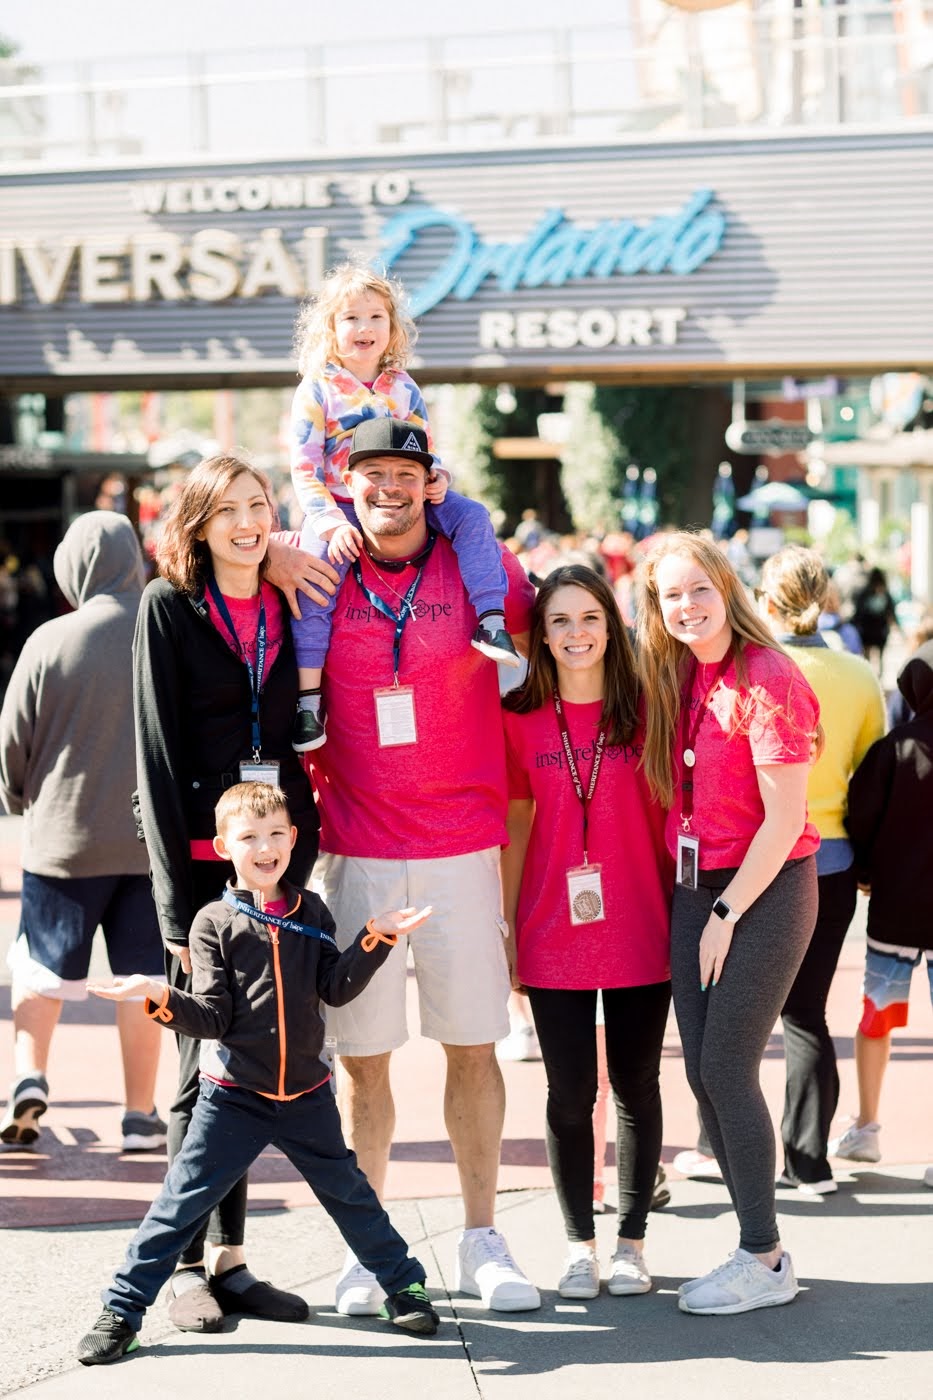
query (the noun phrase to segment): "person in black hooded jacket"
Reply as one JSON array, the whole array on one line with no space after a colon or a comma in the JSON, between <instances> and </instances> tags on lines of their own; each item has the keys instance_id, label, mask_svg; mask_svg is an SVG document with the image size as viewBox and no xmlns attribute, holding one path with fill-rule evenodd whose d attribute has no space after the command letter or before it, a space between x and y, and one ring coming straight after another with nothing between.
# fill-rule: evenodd
<instances>
[{"instance_id":1,"label":"person in black hooded jacket","mask_svg":"<svg viewBox=\"0 0 933 1400\"><path fill-rule=\"evenodd\" d=\"M850 1160L876 1162L881 1155L878 1115L883 1079L889 1056L891 1029L907 1025L910 981L925 952L931 995L933 999L933 779L933 642L926 642L909 658L898 677L898 686L914 717L895 727L871 747L850 782L846 825L853 845L860 887L870 892L863 1013L855 1041L860 1110L850 1126L829 1145L831 1154Z\"/></svg>"}]
</instances>

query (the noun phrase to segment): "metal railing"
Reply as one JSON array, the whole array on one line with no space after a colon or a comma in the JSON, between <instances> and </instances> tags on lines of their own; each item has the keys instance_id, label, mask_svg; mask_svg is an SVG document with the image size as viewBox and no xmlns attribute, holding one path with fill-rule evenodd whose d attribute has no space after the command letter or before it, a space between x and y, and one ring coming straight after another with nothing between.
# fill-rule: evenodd
<instances>
[{"instance_id":1,"label":"metal railing","mask_svg":"<svg viewBox=\"0 0 933 1400\"><path fill-rule=\"evenodd\" d=\"M685 11L659 0L641 0L629 22L581 29L528 30L485 36L452 36L274 50L153 57L39 69L0 59L0 166L71 165L94 161L299 157L443 145L470 146L686 137L704 131L800 129L845 125L886 126L933 117L933 0L824 4L811 0L744 0L710 12Z\"/></svg>"}]
</instances>

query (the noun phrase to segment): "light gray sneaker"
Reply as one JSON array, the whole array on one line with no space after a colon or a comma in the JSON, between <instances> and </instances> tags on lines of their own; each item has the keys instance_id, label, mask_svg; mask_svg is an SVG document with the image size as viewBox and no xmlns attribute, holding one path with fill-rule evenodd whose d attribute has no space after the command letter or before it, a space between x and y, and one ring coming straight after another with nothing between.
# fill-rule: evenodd
<instances>
[{"instance_id":1,"label":"light gray sneaker","mask_svg":"<svg viewBox=\"0 0 933 1400\"><path fill-rule=\"evenodd\" d=\"M880 1137L880 1126L877 1122L860 1125L853 1123L839 1136L828 1143L828 1152L830 1156L859 1162L876 1163L881 1160Z\"/></svg>"},{"instance_id":2,"label":"light gray sneaker","mask_svg":"<svg viewBox=\"0 0 933 1400\"><path fill-rule=\"evenodd\" d=\"M702 1278L690 1281L679 1289L678 1307L682 1312L700 1315L730 1315L792 1302L799 1291L790 1255L785 1252L777 1270L770 1269L755 1256L738 1248L727 1261Z\"/></svg>"},{"instance_id":3,"label":"light gray sneaker","mask_svg":"<svg viewBox=\"0 0 933 1400\"><path fill-rule=\"evenodd\" d=\"M643 1254L632 1246L619 1244L612 1258L607 1288L610 1295L617 1296L646 1293L652 1288L652 1281Z\"/></svg>"},{"instance_id":4,"label":"light gray sneaker","mask_svg":"<svg viewBox=\"0 0 933 1400\"><path fill-rule=\"evenodd\" d=\"M595 1249L584 1244L571 1244L564 1272L559 1281L558 1292L561 1297L572 1299L594 1299L600 1295L600 1277L598 1260Z\"/></svg>"}]
</instances>

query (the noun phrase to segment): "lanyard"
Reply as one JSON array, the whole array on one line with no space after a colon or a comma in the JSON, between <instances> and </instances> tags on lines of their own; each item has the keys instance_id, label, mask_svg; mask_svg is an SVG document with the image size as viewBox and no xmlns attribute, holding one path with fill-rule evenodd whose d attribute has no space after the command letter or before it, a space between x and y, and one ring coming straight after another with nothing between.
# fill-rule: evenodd
<instances>
[{"instance_id":1,"label":"lanyard","mask_svg":"<svg viewBox=\"0 0 933 1400\"><path fill-rule=\"evenodd\" d=\"M332 935L319 928L307 925L286 916L272 915L258 909L237 897L229 887L225 891L223 897L224 902L250 918L263 924L317 939L337 948L337 943Z\"/></svg>"},{"instance_id":2,"label":"lanyard","mask_svg":"<svg viewBox=\"0 0 933 1400\"><path fill-rule=\"evenodd\" d=\"M727 671L733 656L733 648L731 644L717 667L712 680L696 710L692 725L689 704L697 674L698 662L694 656L689 679L681 700L681 815L683 830L689 832L693 811L693 779L686 776L688 770L692 770L697 762L695 746L701 724L710 699Z\"/></svg>"},{"instance_id":3,"label":"lanyard","mask_svg":"<svg viewBox=\"0 0 933 1400\"><path fill-rule=\"evenodd\" d=\"M260 586L256 648L257 657L255 670L246 654L235 630L229 610L215 580L212 576L207 585L214 604L248 670L251 695L251 737L254 761L260 759L261 743L259 716L259 703L265 665L267 636L265 607Z\"/></svg>"},{"instance_id":4,"label":"lanyard","mask_svg":"<svg viewBox=\"0 0 933 1400\"><path fill-rule=\"evenodd\" d=\"M555 687L553 694L554 707L566 757L569 774L583 811L583 864L588 865L587 846L588 808L594 796L604 750L606 735L605 730L600 729L596 740L593 764L588 788L585 794L579 775L558 691Z\"/></svg>"},{"instance_id":5,"label":"lanyard","mask_svg":"<svg viewBox=\"0 0 933 1400\"><path fill-rule=\"evenodd\" d=\"M363 580L361 562L358 558L353 564L353 574L358 586L372 606L396 625L393 640L393 663L394 683L397 688L399 681L400 649L404 628L409 616L414 617L412 604L421 580L425 564L436 539L436 533L430 532L427 546L420 556L421 561L418 567L416 574L401 603L398 613L394 612L385 601L370 589Z\"/></svg>"}]
</instances>

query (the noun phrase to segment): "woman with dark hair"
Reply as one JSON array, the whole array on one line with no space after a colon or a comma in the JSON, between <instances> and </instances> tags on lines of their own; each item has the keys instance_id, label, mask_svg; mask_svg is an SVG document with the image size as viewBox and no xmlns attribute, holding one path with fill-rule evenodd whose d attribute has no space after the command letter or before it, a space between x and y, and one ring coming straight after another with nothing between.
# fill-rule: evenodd
<instances>
[{"instance_id":1,"label":"woman with dark hair","mask_svg":"<svg viewBox=\"0 0 933 1400\"><path fill-rule=\"evenodd\" d=\"M306 886L316 856L319 824L309 783L290 742L297 695L297 673L284 599L264 578L274 513L269 484L263 475L236 457L218 456L201 462L188 476L167 517L156 555L160 574L143 592L133 646L139 817L151 864L152 881L170 983L186 991L192 986L188 934L196 911L221 893L233 869L213 853L214 807L224 789L252 777L284 788L298 836L287 874L292 884ZM243 1244L246 1210L245 1177L220 1205L183 1254L173 1281L169 1315L177 1327L191 1331L219 1331L225 1312L243 1312L289 1321L308 1315L304 1300L256 1279L245 1267ZM181 1149L198 1091L200 1043L179 1035L179 1085L169 1118L169 1160Z\"/></svg>"},{"instance_id":2,"label":"woman with dark hair","mask_svg":"<svg viewBox=\"0 0 933 1400\"><path fill-rule=\"evenodd\" d=\"M894 602L889 591L885 574L879 567L871 567L864 587L855 598L854 611L852 620L859 634L866 657L876 666L879 677L882 673L883 655L891 628L898 626Z\"/></svg>"},{"instance_id":3,"label":"woman with dark hair","mask_svg":"<svg viewBox=\"0 0 933 1400\"><path fill-rule=\"evenodd\" d=\"M702 1314L737 1313L791 1302L798 1291L790 1256L781 1248L776 1222L774 1134L759 1080L761 1058L811 938L817 913L816 829L807 819L806 791L812 750L821 744L818 701L805 678L754 611L740 579L720 549L698 536L680 532L664 536L645 561L639 623L639 652L648 709L644 769L656 799L669 808L666 846L677 862L671 926L672 987L687 1076L740 1222L739 1246L723 1266L680 1287L679 1309Z\"/></svg>"},{"instance_id":4,"label":"woman with dark hair","mask_svg":"<svg viewBox=\"0 0 933 1400\"><path fill-rule=\"evenodd\" d=\"M618 1241L607 1282L610 1294L644 1293L652 1286L642 1248L661 1147L660 1057L669 1003L669 909L672 868L663 843L664 816L639 770L643 733L633 651L609 586L586 566L568 565L549 575L538 593L533 616L527 679L504 699L509 783L509 845L502 854L503 897L514 986L528 989L548 1082L546 1145L569 1244L569 1255L558 1289L563 1298L594 1298L601 1288L593 1218L593 1111L597 1090L596 1002L602 989L608 1068L616 1105L619 1206Z\"/></svg>"}]
</instances>

